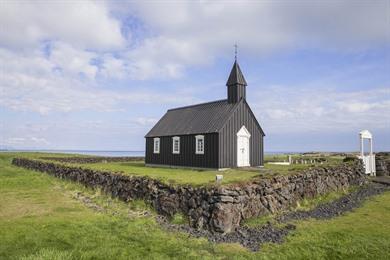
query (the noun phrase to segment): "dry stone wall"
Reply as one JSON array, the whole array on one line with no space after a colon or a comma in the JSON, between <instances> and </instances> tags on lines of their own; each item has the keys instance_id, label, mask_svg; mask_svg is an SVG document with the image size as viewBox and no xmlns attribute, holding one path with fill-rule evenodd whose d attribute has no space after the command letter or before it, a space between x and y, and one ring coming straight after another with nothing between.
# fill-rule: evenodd
<instances>
[{"instance_id":1,"label":"dry stone wall","mask_svg":"<svg viewBox=\"0 0 390 260\"><path fill-rule=\"evenodd\" d=\"M345 163L332 167L318 167L293 175L272 177L268 179L260 179L246 183L215 187L171 186L150 178L141 176L127 176L116 173L92 170L76 167L65 166L60 164L21 158L16 158L11 161L14 165L47 173L54 176L79 182L90 187L100 187L106 192L125 201L133 199L143 199L155 208L158 213L170 217L179 212L184 213L188 218L190 226L201 229L207 229L212 231L225 233L235 230L243 219L273 213L286 209L296 202L304 198L311 198L318 195L348 187L352 185L362 185L367 181L360 161L356 161Z\"/></svg>"},{"instance_id":2,"label":"dry stone wall","mask_svg":"<svg viewBox=\"0 0 390 260\"><path fill-rule=\"evenodd\" d=\"M376 169L376 175L379 176L390 176L390 152L381 152L376 154L375 153Z\"/></svg>"}]
</instances>

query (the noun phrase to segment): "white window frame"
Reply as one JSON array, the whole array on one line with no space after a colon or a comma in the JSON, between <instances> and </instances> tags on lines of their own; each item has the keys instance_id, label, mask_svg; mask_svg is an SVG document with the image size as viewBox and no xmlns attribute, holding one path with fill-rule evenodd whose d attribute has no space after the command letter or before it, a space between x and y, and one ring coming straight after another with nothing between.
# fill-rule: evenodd
<instances>
[{"instance_id":1,"label":"white window frame","mask_svg":"<svg viewBox=\"0 0 390 260\"><path fill-rule=\"evenodd\" d=\"M199 135L195 136L195 154L204 154L205 146L204 135ZM198 142L200 140L201 140L203 145L202 148L203 149L199 149Z\"/></svg>"},{"instance_id":2,"label":"white window frame","mask_svg":"<svg viewBox=\"0 0 390 260\"><path fill-rule=\"evenodd\" d=\"M172 153L175 154L180 154L180 137L176 136L174 137L172 137ZM175 150L175 144L176 140L178 143L178 150Z\"/></svg>"},{"instance_id":3,"label":"white window frame","mask_svg":"<svg viewBox=\"0 0 390 260\"><path fill-rule=\"evenodd\" d=\"M160 152L160 138L154 138L153 141L153 148L154 154L159 154Z\"/></svg>"}]
</instances>

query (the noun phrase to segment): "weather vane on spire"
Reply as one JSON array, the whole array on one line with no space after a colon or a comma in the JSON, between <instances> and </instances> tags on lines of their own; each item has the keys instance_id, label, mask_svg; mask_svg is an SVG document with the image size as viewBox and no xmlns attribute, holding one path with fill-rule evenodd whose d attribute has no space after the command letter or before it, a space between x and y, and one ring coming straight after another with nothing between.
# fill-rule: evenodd
<instances>
[{"instance_id":1,"label":"weather vane on spire","mask_svg":"<svg viewBox=\"0 0 390 260\"><path fill-rule=\"evenodd\" d=\"M238 46L236 42L234 45L235 49L235 61L237 61L237 50Z\"/></svg>"}]
</instances>

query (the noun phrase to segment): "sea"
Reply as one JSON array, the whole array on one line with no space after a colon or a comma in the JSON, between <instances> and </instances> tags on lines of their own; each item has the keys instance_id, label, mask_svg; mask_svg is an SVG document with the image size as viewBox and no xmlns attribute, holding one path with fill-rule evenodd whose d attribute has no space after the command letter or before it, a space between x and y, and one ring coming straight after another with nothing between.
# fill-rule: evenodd
<instances>
[{"instance_id":1,"label":"sea","mask_svg":"<svg viewBox=\"0 0 390 260\"><path fill-rule=\"evenodd\" d=\"M92 155L98 156L115 157L140 157L145 156L145 152L143 151L107 151L87 150L42 150L36 149L38 150L0 150L0 152L32 152L53 153L60 153L71 154Z\"/></svg>"},{"instance_id":2,"label":"sea","mask_svg":"<svg viewBox=\"0 0 390 260\"><path fill-rule=\"evenodd\" d=\"M33 152L54 153L64 153L71 154L92 155L98 156L117 157L140 157L145 156L145 151L113 151L91 150L38 150L40 149L34 150L15 150L11 149L9 150L0 150L0 152ZM267 152L266 150L265 154L267 155L286 154L298 153L300 152L284 151L273 151Z\"/></svg>"}]
</instances>

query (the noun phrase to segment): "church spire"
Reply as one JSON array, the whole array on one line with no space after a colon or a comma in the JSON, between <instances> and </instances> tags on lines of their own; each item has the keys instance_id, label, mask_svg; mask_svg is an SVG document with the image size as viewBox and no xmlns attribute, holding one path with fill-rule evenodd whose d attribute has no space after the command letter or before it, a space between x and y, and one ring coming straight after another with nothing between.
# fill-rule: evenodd
<instances>
[{"instance_id":1,"label":"church spire","mask_svg":"<svg viewBox=\"0 0 390 260\"><path fill-rule=\"evenodd\" d=\"M235 61L237 61L237 52L238 46L236 42L234 46L235 48Z\"/></svg>"},{"instance_id":2,"label":"church spire","mask_svg":"<svg viewBox=\"0 0 390 260\"><path fill-rule=\"evenodd\" d=\"M226 84L227 86L234 85L238 85L236 84L247 86L246 80L245 79L242 73L239 65L237 61L238 60L235 60L227 82Z\"/></svg>"},{"instance_id":3,"label":"church spire","mask_svg":"<svg viewBox=\"0 0 390 260\"><path fill-rule=\"evenodd\" d=\"M239 65L236 59L234 63L227 82L228 83L226 83L228 95L228 103L236 103L240 101L241 99L245 99L246 97L246 88L247 84L245 79L242 73Z\"/></svg>"}]
</instances>

